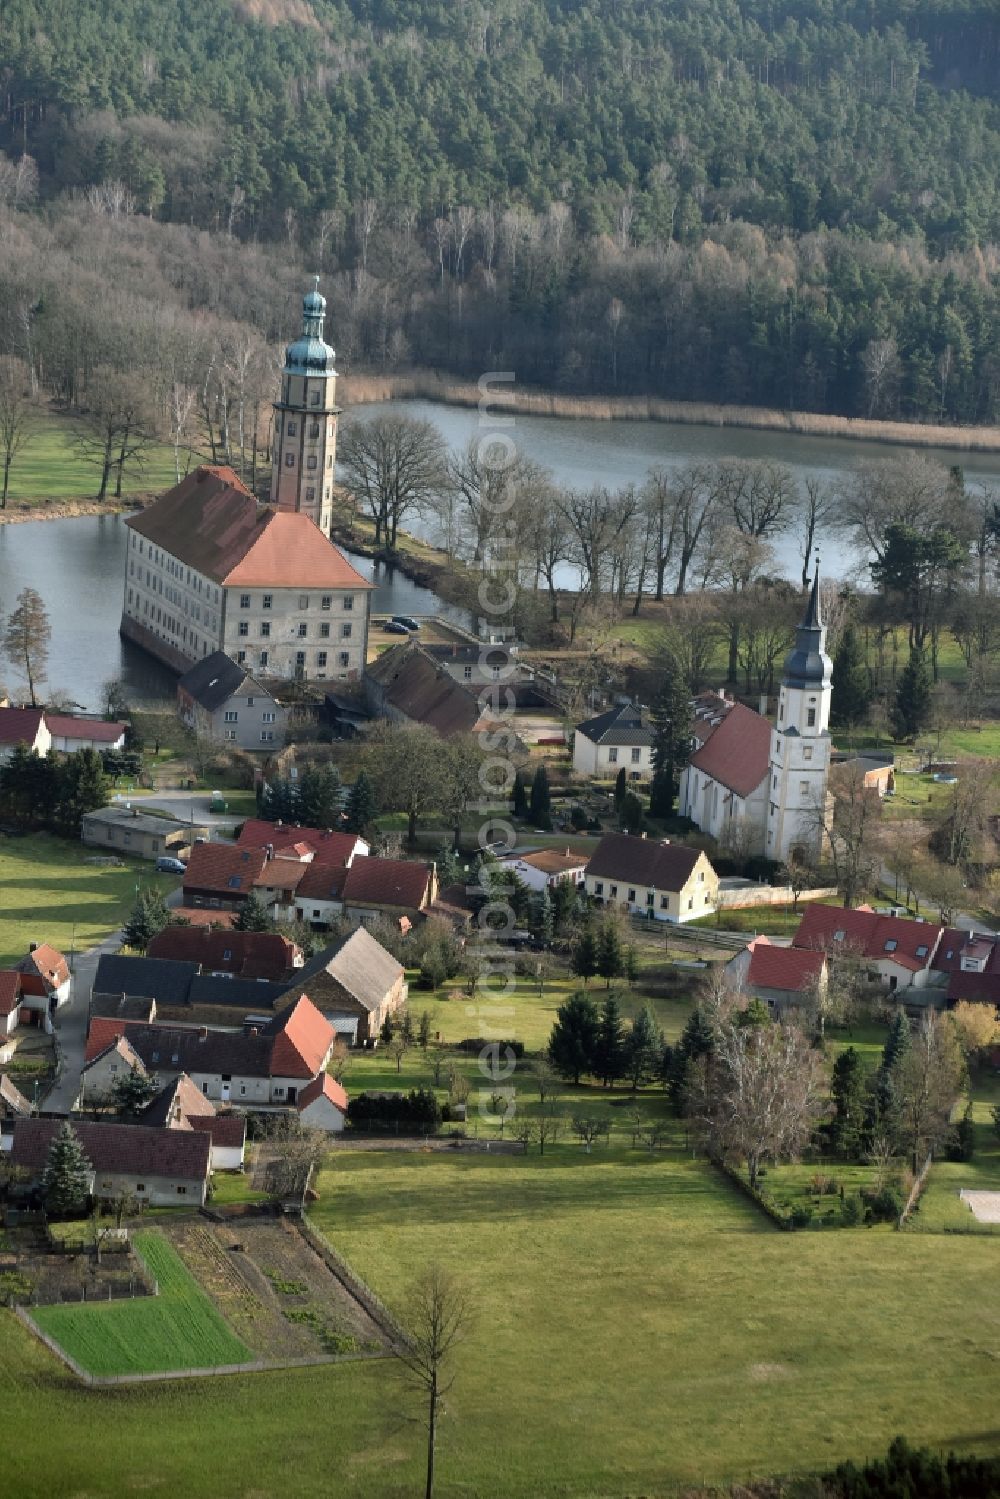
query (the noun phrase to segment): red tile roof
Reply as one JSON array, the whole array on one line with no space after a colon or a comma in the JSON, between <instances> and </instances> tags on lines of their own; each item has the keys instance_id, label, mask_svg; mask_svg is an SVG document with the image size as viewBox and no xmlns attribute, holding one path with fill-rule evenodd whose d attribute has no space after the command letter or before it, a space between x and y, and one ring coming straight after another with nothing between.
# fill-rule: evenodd
<instances>
[{"instance_id":1,"label":"red tile roof","mask_svg":"<svg viewBox=\"0 0 1000 1499\"><path fill-rule=\"evenodd\" d=\"M2 707L0 711L0 744L13 745L23 744L30 747L34 744L43 718L42 709L30 708Z\"/></svg>"},{"instance_id":2,"label":"red tile roof","mask_svg":"<svg viewBox=\"0 0 1000 1499\"><path fill-rule=\"evenodd\" d=\"M211 1142L206 1134L193 1131L160 1129L138 1125L87 1122L72 1120L73 1127L96 1174L108 1172L171 1178L204 1182L208 1174ZM52 1139L64 1121L55 1119L28 1118L15 1122L11 1161L35 1172L44 1167Z\"/></svg>"},{"instance_id":3,"label":"red tile roof","mask_svg":"<svg viewBox=\"0 0 1000 1499\"><path fill-rule=\"evenodd\" d=\"M55 737L85 740L113 744L125 734L127 727L126 723L84 718L71 715L55 715L45 712L45 721L50 733Z\"/></svg>"},{"instance_id":4,"label":"red tile roof","mask_svg":"<svg viewBox=\"0 0 1000 1499\"><path fill-rule=\"evenodd\" d=\"M342 888L344 904L375 905L421 909L428 898L432 872L429 865L412 861L366 857L355 859L347 873Z\"/></svg>"},{"instance_id":5,"label":"red tile roof","mask_svg":"<svg viewBox=\"0 0 1000 1499\"><path fill-rule=\"evenodd\" d=\"M822 948L833 954L840 947L850 948L874 960L890 960L914 973L930 966L943 928L935 924L881 915L872 911L815 905L810 905L804 915L793 940L793 946L801 948Z\"/></svg>"},{"instance_id":6,"label":"red tile roof","mask_svg":"<svg viewBox=\"0 0 1000 1499\"><path fill-rule=\"evenodd\" d=\"M0 970L0 1016L9 1016L17 1007L20 1001L22 976L17 970Z\"/></svg>"},{"instance_id":7,"label":"red tile roof","mask_svg":"<svg viewBox=\"0 0 1000 1499\"><path fill-rule=\"evenodd\" d=\"M505 858L503 862L511 864L524 863L545 874L559 874L582 868L587 864L588 857L587 853L572 853L567 849L564 853L554 849L536 849L521 853L515 853Z\"/></svg>"},{"instance_id":8,"label":"red tile roof","mask_svg":"<svg viewBox=\"0 0 1000 1499\"><path fill-rule=\"evenodd\" d=\"M949 977L947 992L948 1001L954 1003L962 1000L984 1002L1000 1006L1000 974L994 972L972 973L953 970Z\"/></svg>"},{"instance_id":9,"label":"red tile roof","mask_svg":"<svg viewBox=\"0 0 1000 1499\"><path fill-rule=\"evenodd\" d=\"M149 944L146 955L151 958L198 962L203 971L232 973L242 977L278 980L294 967L298 949L293 942L278 933L258 932L218 932L203 926L171 926L158 933Z\"/></svg>"},{"instance_id":10,"label":"red tile roof","mask_svg":"<svg viewBox=\"0 0 1000 1499\"><path fill-rule=\"evenodd\" d=\"M40 979L47 992L55 991L69 980L70 974L67 961L63 954L50 945L41 943L28 953L18 966L25 977L34 976Z\"/></svg>"},{"instance_id":11,"label":"red tile roof","mask_svg":"<svg viewBox=\"0 0 1000 1499\"><path fill-rule=\"evenodd\" d=\"M282 1013L277 1024L272 1023L274 1037L271 1055L271 1072L273 1076L306 1077L311 1079L324 1067L335 1036L335 1030L304 994L290 1008Z\"/></svg>"},{"instance_id":12,"label":"red tile roof","mask_svg":"<svg viewBox=\"0 0 1000 1499\"><path fill-rule=\"evenodd\" d=\"M189 566L220 583L236 586L350 588L361 592L371 587L310 519L301 513L280 512L259 504L230 467L201 465L145 510L127 519L129 528Z\"/></svg>"},{"instance_id":13,"label":"red tile roof","mask_svg":"<svg viewBox=\"0 0 1000 1499\"><path fill-rule=\"evenodd\" d=\"M201 907L183 906L171 907L172 915L186 920L191 926L198 927L217 926L226 929L231 929L236 917L236 913L215 908L209 909Z\"/></svg>"},{"instance_id":14,"label":"red tile roof","mask_svg":"<svg viewBox=\"0 0 1000 1499\"><path fill-rule=\"evenodd\" d=\"M289 892L296 890L310 866L300 860L279 855L266 861L253 883L255 887L268 888Z\"/></svg>"},{"instance_id":15,"label":"red tile roof","mask_svg":"<svg viewBox=\"0 0 1000 1499\"><path fill-rule=\"evenodd\" d=\"M191 1129L209 1134L213 1145L225 1147L244 1147L246 1137L246 1117L231 1112L230 1114L194 1115L185 1115L186 1120Z\"/></svg>"},{"instance_id":16,"label":"red tile roof","mask_svg":"<svg viewBox=\"0 0 1000 1499\"><path fill-rule=\"evenodd\" d=\"M748 984L765 988L797 992L807 989L823 970L826 962L825 954L820 951L781 947L769 944L758 945L754 944L747 976Z\"/></svg>"},{"instance_id":17,"label":"red tile roof","mask_svg":"<svg viewBox=\"0 0 1000 1499\"><path fill-rule=\"evenodd\" d=\"M739 703L734 703L706 740L691 756L690 765L741 797L748 797L767 776L769 770L771 729L768 720Z\"/></svg>"},{"instance_id":18,"label":"red tile roof","mask_svg":"<svg viewBox=\"0 0 1000 1499\"><path fill-rule=\"evenodd\" d=\"M238 840L238 845L256 848L273 847L276 853L281 853L301 845L313 853L315 863L346 865L355 853L360 840L356 834L283 823L274 823L259 819L249 819L243 825Z\"/></svg>"},{"instance_id":19,"label":"red tile roof","mask_svg":"<svg viewBox=\"0 0 1000 1499\"><path fill-rule=\"evenodd\" d=\"M263 849L250 849L215 843L194 844L183 882L184 892L199 890L234 898L248 895L267 860Z\"/></svg>"},{"instance_id":20,"label":"red tile roof","mask_svg":"<svg viewBox=\"0 0 1000 1499\"><path fill-rule=\"evenodd\" d=\"M297 897L302 899L339 900L348 872L347 868L315 861L306 867L306 871L296 888Z\"/></svg>"},{"instance_id":21,"label":"red tile roof","mask_svg":"<svg viewBox=\"0 0 1000 1499\"><path fill-rule=\"evenodd\" d=\"M587 875L629 882L634 885L665 891L681 891L693 872L701 851L681 844L618 833L608 833L602 837L586 868Z\"/></svg>"},{"instance_id":22,"label":"red tile roof","mask_svg":"<svg viewBox=\"0 0 1000 1499\"><path fill-rule=\"evenodd\" d=\"M96 1016L90 1023L85 1052L85 1066L105 1051L120 1037L124 1035L128 1022L122 1020Z\"/></svg>"},{"instance_id":23,"label":"red tile roof","mask_svg":"<svg viewBox=\"0 0 1000 1499\"><path fill-rule=\"evenodd\" d=\"M300 1112L321 1096L325 1096L341 1113L347 1113L348 1097L344 1088L328 1073L320 1074L298 1094L297 1107Z\"/></svg>"}]
</instances>

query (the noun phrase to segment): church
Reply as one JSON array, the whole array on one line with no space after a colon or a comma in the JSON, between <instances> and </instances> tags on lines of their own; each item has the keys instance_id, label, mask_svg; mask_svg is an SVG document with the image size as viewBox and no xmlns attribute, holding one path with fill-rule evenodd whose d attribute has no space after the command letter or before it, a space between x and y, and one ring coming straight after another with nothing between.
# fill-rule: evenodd
<instances>
[{"instance_id":1,"label":"church","mask_svg":"<svg viewBox=\"0 0 1000 1499\"><path fill-rule=\"evenodd\" d=\"M720 847L744 855L761 855L784 863L797 850L813 855L820 845L819 809L825 805L831 759L830 718L833 667L826 651L826 629L822 620L817 569L802 620L796 630L795 643L784 664L775 723L721 693L705 692L693 701L695 747L680 779L678 811L719 842Z\"/></svg>"},{"instance_id":2,"label":"church","mask_svg":"<svg viewBox=\"0 0 1000 1499\"><path fill-rule=\"evenodd\" d=\"M127 518L126 572L120 633L180 673L218 650L249 671L271 679L360 680L366 661L371 585L329 539L332 518L337 419L334 352L322 339L326 302L315 288L303 298L303 334L286 348L279 399L275 403L270 503L262 504L229 465L201 465L145 509Z\"/></svg>"}]
</instances>

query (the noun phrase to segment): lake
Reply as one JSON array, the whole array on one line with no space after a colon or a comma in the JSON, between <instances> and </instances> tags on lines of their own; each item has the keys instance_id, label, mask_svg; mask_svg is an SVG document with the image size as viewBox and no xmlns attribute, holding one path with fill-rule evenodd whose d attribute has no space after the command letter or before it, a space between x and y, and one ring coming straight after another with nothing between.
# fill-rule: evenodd
<instances>
[{"instance_id":1,"label":"lake","mask_svg":"<svg viewBox=\"0 0 1000 1499\"><path fill-rule=\"evenodd\" d=\"M89 516L0 526L0 610L8 613L22 587L34 586L45 600L52 626L48 687L65 691L88 711L99 708L101 684L110 677L122 676L133 702L172 700L176 677L118 635L124 572L126 527L119 516ZM811 475L836 480L861 462L891 458L896 449L871 443L731 428L681 426L635 421L612 422L517 416L509 431L524 454L549 468L558 482L575 487L641 482L651 466L679 467L693 460L731 456L781 460L802 480ZM351 555L355 567L376 584L372 609L379 613L446 614L466 623L468 619L401 575ZM480 429L478 414L470 409L416 401L351 408L351 417L363 417L377 410L397 410L434 421L451 447L460 448ZM961 462L971 482L1000 483L1000 455L926 450L946 464ZM845 576L858 564L840 537L821 537L823 568L828 576ZM797 577L800 566L795 539L786 535L777 545L778 562L790 576ZM16 693L20 686L5 664L4 679Z\"/></svg>"},{"instance_id":2,"label":"lake","mask_svg":"<svg viewBox=\"0 0 1000 1499\"><path fill-rule=\"evenodd\" d=\"M651 468L678 469L694 461L711 461L730 457L778 461L788 466L800 484L812 476L830 482L843 479L862 463L885 461L907 450L899 447L869 442L730 427L685 425L633 420L612 421L517 415L503 430L512 437L520 453L549 469L558 484L584 489L600 484L613 488L643 481ZM391 411L434 422L453 451L463 448L474 435L487 430L474 409L444 405L438 402L413 400L349 407L345 420ZM1000 489L1000 453L968 453L945 449L919 449L921 453L948 466L961 464L970 484L990 483ZM843 537L828 532L819 536L823 572L830 577L846 577L856 572L860 562ZM790 532L774 540L777 567L791 578L798 578L802 565L796 536ZM419 529L434 540L431 525Z\"/></svg>"}]
</instances>

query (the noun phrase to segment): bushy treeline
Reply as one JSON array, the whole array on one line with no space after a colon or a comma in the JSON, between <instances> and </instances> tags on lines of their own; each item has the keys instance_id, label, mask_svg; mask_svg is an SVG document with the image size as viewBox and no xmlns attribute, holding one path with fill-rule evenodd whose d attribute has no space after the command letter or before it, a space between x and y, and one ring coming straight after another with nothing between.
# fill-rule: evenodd
<instances>
[{"instance_id":1,"label":"bushy treeline","mask_svg":"<svg viewBox=\"0 0 1000 1499\"><path fill-rule=\"evenodd\" d=\"M109 786L100 754L90 748L63 755L49 755L45 759L19 745L0 769L0 821L12 823L20 828L46 828L66 836L78 836L83 816L106 805L109 798Z\"/></svg>"},{"instance_id":2,"label":"bushy treeline","mask_svg":"<svg viewBox=\"0 0 1000 1499\"><path fill-rule=\"evenodd\" d=\"M946 1458L922 1448L911 1447L903 1437L897 1437L890 1446L886 1458L872 1460L864 1464L844 1463L824 1477L824 1492L842 1499L908 1499L914 1495L932 1496L936 1499L987 1499L1000 1493L1000 1459L993 1457L960 1456L950 1452Z\"/></svg>"},{"instance_id":3,"label":"bushy treeline","mask_svg":"<svg viewBox=\"0 0 1000 1499\"><path fill-rule=\"evenodd\" d=\"M293 292L308 267L323 271L341 368L414 362L477 375L487 366L514 368L520 381L585 393L635 393L862 414L971 421L995 419L1000 382L995 343L1000 196L994 165L1000 140L995 81L1000 28L989 7L955 3L829 7L817 0L692 8L602 1L588 8L514 0L492 7L316 0L286 13L316 25L249 22L226 0L159 6L80 4L68 29L54 0L14 0L5 13L8 110L0 198L25 208L39 192L48 221L18 225L0 256L0 325L26 359L45 342L47 377L64 398L82 403L94 370L148 358L151 344L199 341L244 320L268 340L294 321ZM206 362L203 349L178 353L166 382L195 383ZM280 243L283 261L254 247L248 267L233 273L234 245ZM195 325L190 308L216 313L221 329ZM143 214L189 227L163 236ZM39 170L16 171L13 160L25 149Z\"/></svg>"}]
</instances>

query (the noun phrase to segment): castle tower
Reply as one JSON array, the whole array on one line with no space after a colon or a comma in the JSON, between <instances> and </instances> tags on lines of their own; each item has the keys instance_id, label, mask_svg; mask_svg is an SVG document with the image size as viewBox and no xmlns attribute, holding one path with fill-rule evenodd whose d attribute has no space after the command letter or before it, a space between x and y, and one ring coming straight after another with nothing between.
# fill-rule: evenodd
<instances>
[{"instance_id":1,"label":"castle tower","mask_svg":"<svg viewBox=\"0 0 1000 1499\"><path fill-rule=\"evenodd\" d=\"M314 289L303 297L303 327L301 336L286 348L280 399L275 404L270 502L280 510L304 512L329 536L331 524L338 408L335 403L336 372L334 350L322 340L327 301L318 292L318 276Z\"/></svg>"},{"instance_id":2,"label":"castle tower","mask_svg":"<svg viewBox=\"0 0 1000 1499\"><path fill-rule=\"evenodd\" d=\"M832 663L825 651L826 629L821 618L818 564L803 619L797 628L795 645L786 659L779 694L777 721L771 733L770 769L765 844L765 855L784 862L797 847L815 856L821 843L818 813L825 805L831 755L830 724Z\"/></svg>"}]
</instances>

